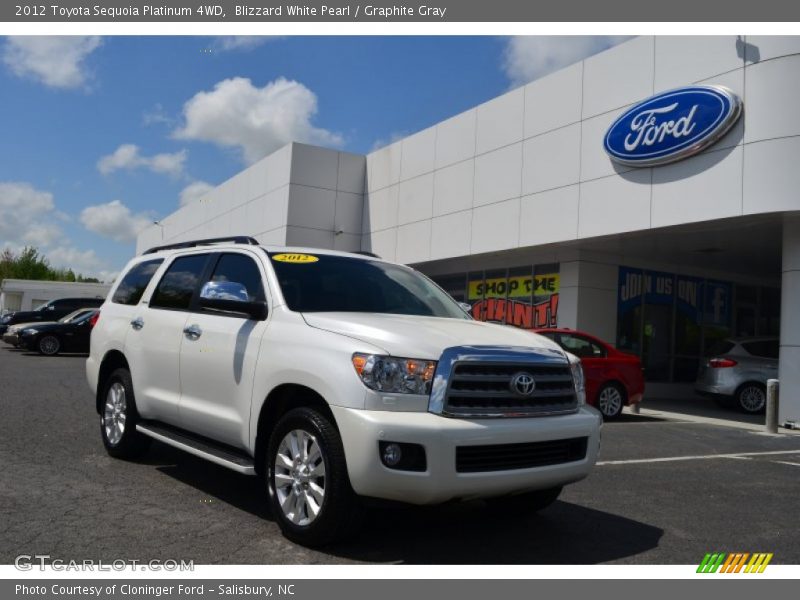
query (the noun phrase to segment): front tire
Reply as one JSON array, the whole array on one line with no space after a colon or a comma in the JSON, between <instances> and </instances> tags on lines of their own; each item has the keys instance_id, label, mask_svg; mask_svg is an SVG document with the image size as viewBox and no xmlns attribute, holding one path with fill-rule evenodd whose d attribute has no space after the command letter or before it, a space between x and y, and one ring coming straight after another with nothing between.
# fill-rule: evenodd
<instances>
[{"instance_id":1,"label":"front tire","mask_svg":"<svg viewBox=\"0 0 800 600\"><path fill-rule=\"evenodd\" d=\"M748 414L759 414L765 412L766 402L766 388L761 384L752 382L744 384L737 390L736 397L736 403L740 410Z\"/></svg>"},{"instance_id":2,"label":"front tire","mask_svg":"<svg viewBox=\"0 0 800 600\"><path fill-rule=\"evenodd\" d=\"M356 531L357 499L350 485L341 438L336 428L323 414L311 408L297 408L286 413L277 423L269 441L266 460L269 502L274 516L285 537L304 546L321 546L347 538Z\"/></svg>"},{"instance_id":3,"label":"front tire","mask_svg":"<svg viewBox=\"0 0 800 600\"><path fill-rule=\"evenodd\" d=\"M597 397L597 408L602 413L604 420L613 420L619 418L622 412L625 401L625 392L622 387L615 383L607 383L599 391Z\"/></svg>"},{"instance_id":4,"label":"front tire","mask_svg":"<svg viewBox=\"0 0 800 600\"><path fill-rule=\"evenodd\" d=\"M38 340L37 347L39 353L46 356L53 356L58 354L61 348L61 343L58 337L51 335L45 335Z\"/></svg>"},{"instance_id":5,"label":"front tire","mask_svg":"<svg viewBox=\"0 0 800 600\"><path fill-rule=\"evenodd\" d=\"M136 424L139 420L130 373L126 368L119 368L113 372L106 381L104 388L103 403L101 410L100 423L102 440L108 454L115 458L124 459L130 459L138 457L145 453L149 447L151 439L136 431Z\"/></svg>"}]
</instances>

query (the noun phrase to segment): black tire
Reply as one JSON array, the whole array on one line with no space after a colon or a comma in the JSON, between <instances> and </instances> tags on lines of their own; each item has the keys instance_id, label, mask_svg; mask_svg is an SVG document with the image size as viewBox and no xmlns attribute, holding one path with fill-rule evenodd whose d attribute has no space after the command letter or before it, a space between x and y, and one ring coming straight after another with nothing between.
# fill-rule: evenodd
<instances>
[{"instance_id":1,"label":"black tire","mask_svg":"<svg viewBox=\"0 0 800 600\"><path fill-rule=\"evenodd\" d=\"M108 454L115 458L124 459L134 459L144 454L150 446L151 439L136 431L136 425L139 420L130 372L124 368L119 368L112 372L104 384L100 412L100 425L102 440ZM113 404L112 389L117 391L121 388L124 392L124 409L115 414L124 416L124 422L121 436L117 439L113 433L114 423L108 421L111 417L108 408L109 403Z\"/></svg>"},{"instance_id":2,"label":"black tire","mask_svg":"<svg viewBox=\"0 0 800 600\"><path fill-rule=\"evenodd\" d=\"M59 338L54 335L45 335L37 340L36 347L39 353L46 356L55 356L61 351L61 343Z\"/></svg>"},{"instance_id":3,"label":"black tire","mask_svg":"<svg viewBox=\"0 0 800 600\"><path fill-rule=\"evenodd\" d=\"M561 493L563 486L556 487L518 494L487 499L486 502L492 510L496 510L503 514L514 516L518 516L528 513L534 513L543 510L555 502Z\"/></svg>"},{"instance_id":4,"label":"black tire","mask_svg":"<svg viewBox=\"0 0 800 600\"><path fill-rule=\"evenodd\" d=\"M749 382L742 385L737 391L735 396L736 406L743 412L749 414L760 414L765 412L766 406L766 388L763 384L756 382Z\"/></svg>"},{"instance_id":5,"label":"black tire","mask_svg":"<svg viewBox=\"0 0 800 600\"><path fill-rule=\"evenodd\" d=\"M619 418L627 401L627 395L625 389L620 385L616 383L607 383L601 387L597 394L596 407L603 416L604 420L614 420ZM610 397L603 402L604 394Z\"/></svg>"},{"instance_id":6,"label":"black tire","mask_svg":"<svg viewBox=\"0 0 800 600\"><path fill-rule=\"evenodd\" d=\"M326 417L316 410L304 407L290 410L278 421L271 435L265 459L268 494L271 511L282 532L289 540L305 546L318 547L352 537L357 531L359 502L350 485L341 438L337 429ZM289 469L284 462L276 468L279 450L287 450L282 444L291 433L304 432L311 438L310 450L314 450L314 443L322 457L314 464L324 466L324 475L320 477L308 476L309 471L304 472L309 481L305 483L288 483L289 476L284 472ZM305 502L301 508L290 512L298 522L293 522L282 507L281 497L290 511L292 501ZM321 503L317 502L317 496L308 486L313 484L324 490ZM312 517L312 501L318 512ZM280 485L276 483L276 475L282 479Z\"/></svg>"}]
</instances>

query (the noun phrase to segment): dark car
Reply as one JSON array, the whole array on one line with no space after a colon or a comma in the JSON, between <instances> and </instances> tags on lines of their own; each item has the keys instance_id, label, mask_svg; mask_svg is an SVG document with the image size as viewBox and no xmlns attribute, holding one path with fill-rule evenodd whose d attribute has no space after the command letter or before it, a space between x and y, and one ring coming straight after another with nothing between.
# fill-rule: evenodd
<instances>
[{"instance_id":1,"label":"dark car","mask_svg":"<svg viewBox=\"0 0 800 600\"><path fill-rule=\"evenodd\" d=\"M19 347L19 333L30 326L54 323L51 321L44 322L26 322L10 325L2 336L3 341L15 347ZM80 318L90 312L96 312L97 308L80 308L55 322L62 323L67 323Z\"/></svg>"},{"instance_id":2,"label":"dark car","mask_svg":"<svg viewBox=\"0 0 800 600\"><path fill-rule=\"evenodd\" d=\"M52 356L62 352L89 353L91 331L99 316L99 310L94 310L69 322L43 323L29 326L19 333L19 346L26 349L36 351L43 355Z\"/></svg>"},{"instance_id":3,"label":"dark car","mask_svg":"<svg viewBox=\"0 0 800 600\"><path fill-rule=\"evenodd\" d=\"M20 323L37 322L54 322L80 308L99 308L104 302L105 298L61 298L49 302L32 311L19 311L6 314L0 317L0 336L6 333L9 326Z\"/></svg>"}]
</instances>

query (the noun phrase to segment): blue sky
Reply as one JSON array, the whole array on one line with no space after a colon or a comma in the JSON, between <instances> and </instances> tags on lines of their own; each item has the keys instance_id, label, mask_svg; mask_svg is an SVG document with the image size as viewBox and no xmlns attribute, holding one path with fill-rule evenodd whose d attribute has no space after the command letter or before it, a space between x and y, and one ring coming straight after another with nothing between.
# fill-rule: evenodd
<instances>
[{"instance_id":1,"label":"blue sky","mask_svg":"<svg viewBox=\"0 0 800 600\"><path fill-rule=\"evenodd\" d=\"M621 41L612 37L316 37L120 37L0 38L0 246L14 249L36 244L54 264L110 279L133 254L135 234L143 226L176 210L182 201L189 202L210 185L217 185L259 158L294 139L364 153L384 143L425 128L515 87Z\"/></svg>"}]
</instances>

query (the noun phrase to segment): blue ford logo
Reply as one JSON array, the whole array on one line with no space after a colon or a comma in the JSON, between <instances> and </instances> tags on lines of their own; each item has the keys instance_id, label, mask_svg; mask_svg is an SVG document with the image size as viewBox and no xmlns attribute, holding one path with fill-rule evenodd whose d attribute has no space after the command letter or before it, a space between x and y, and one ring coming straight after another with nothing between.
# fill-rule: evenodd
<instances>
[{"instance_id":1,"label":"blue ford logo","mask_svg":"<svg viewBox=\"0 0 800 600\"><path fill-rule=\"evenodd\" d=\"M653 166L677 161L697 153L719 140L738 119L742 111L742 101L730 90L722 86L708 85L695 85L664 92L635 105L616 120L607 131L604 140L604 149L615 162L631 166Z\"/></svg>"}]
</instances>

